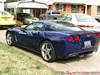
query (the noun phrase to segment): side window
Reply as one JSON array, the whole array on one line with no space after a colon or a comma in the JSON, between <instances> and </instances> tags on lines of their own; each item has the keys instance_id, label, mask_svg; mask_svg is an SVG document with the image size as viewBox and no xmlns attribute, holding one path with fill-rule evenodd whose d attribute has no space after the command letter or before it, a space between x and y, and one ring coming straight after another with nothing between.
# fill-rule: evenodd
<instances>
[{"instance_id":1,"label":"side window","mask_svg":"<svg viewBox=\"0 0 100 75\"><path fill-rule=\"evenodd\" d=\"M49 24L47 25L46 26L45 30L48 31L55 31L56 30L56 26L54 25Z\"/></svg>"},{"instance_id":2,"label":"side window","mask_svg":"<svg viewBox=\"0 0 100 75\"><path fill-rule=\"evenodd\" d=\"M69 15L65 16L63 20L70 21L72 21L72 16L68 14Z\"/></svg>"},{"instance_id":3,"label":"side window","mask_svg":"<svg viewBox=\"0 0 100 75\"><path fill-rule=\"evenodd\" d=\"M45 30L47 31L51 31L54 30L55 26L49 25L48 24Z\"/></svg>"},{"instance_id":4,"label":"side window","mask_svg":"<svg viewBox=\"0 0 100 75\"><path fill-rule=\"evenodd\" d=\"M25 28L27 30L34 30L38 31L41 30L39 31L43 30L43 24L41 23L34 23L30 25Z\"/></svg>"},{"instance_id":5,"label":"side window","mask_svg":"<svg viewBox=\"0 0 100 75\"><path fill-rule=\"evenodd\" d=\"M33 29L33 25L28 25L30 26L26 26L25 29L26 30L32 30Z\"/></svg>"}]
</instances>

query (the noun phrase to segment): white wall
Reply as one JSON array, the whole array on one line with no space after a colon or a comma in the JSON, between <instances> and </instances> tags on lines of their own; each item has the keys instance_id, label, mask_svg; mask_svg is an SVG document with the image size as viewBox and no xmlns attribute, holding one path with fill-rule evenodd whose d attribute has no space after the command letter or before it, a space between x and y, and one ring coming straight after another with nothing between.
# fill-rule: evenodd
<instances>
[{"instance_id":1,"label":"white wall","mask_svg":"<svg viewBox=\"0 0 100 75\"><path fill-rule=\"evenodd\" d=\"M31 0L19 0L22 1L33 1Z\"/></svg>"},{"instance_id":2,"label":"white wall","mask_svg":"<svg viewBox=\"0 0 100 75\"><path fill-rule=\"evenodd\" d=\"M6 2L6 0L0 0L0 2Z\"/></svg>"},{"instance_id":3,"label":"white wall","mask_svg":"<svg viewBox=\"0 0 100 75\"><path fill-rule=\"evenodd\" d=\"M35 0L33 1L44 3L48 5L52 5L55 0Z\"/></svg>"},{"instance_id":4,"label":"white wall","mask_svg":"<svg viewBox=\"0 0 100 75\"><path fill-rule=\"evenodd\" d=\"M0 2L0 11L4 11L4 2Z\"/></svg>"},{"instance_id":5,"label":"white wall","mask_svg":"<svg viewBox=\"0 0 100 75\"><path fill-rule=\"evenodd\" d=\"M0 11L4 11L4 2L6 2L6 0L0 0Z\"/></svg>"}]
</instances>

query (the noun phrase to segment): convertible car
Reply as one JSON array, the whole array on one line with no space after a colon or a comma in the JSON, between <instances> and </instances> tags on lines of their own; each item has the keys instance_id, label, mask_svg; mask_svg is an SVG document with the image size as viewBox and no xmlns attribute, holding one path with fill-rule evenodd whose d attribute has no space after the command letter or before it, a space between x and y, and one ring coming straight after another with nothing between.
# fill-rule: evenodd
<instances>
[{"instance_id":1,"label":"convertible car","mask_svg":"<svg viewBox=\"0 0 100 75\"><path fill-rule=\"evenodd\" d=\"M43 21L44 20L40 21L34 22L33 23L29 25L24 28L11 28L7 30L6 35L7 44L11 46L14 45L20 46L26 48L30 50L32 50L40 54L41 54L42 58L46 61L49 62L53 61L57 59L65 59L71 57L82 55L87 55L94 52L95 51L97 51L98 47L98 42L100 37L100 33L99 32L87 31L84 30L78 27L77 27L74 25L67 22L59 21Z\"/></svg>"}]
</instances>

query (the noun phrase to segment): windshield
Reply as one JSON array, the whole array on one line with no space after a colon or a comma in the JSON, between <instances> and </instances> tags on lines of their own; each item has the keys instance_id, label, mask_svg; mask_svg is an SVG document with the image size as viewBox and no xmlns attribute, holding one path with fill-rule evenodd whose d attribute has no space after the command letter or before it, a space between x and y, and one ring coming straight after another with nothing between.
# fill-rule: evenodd
<instances>
[{"instance_id":1,"label":"windshield","mask_svg":"<svg viewBox=\"0 0 100 75\"><path fill-rule=\"evenodd\" d=\"M82 29L78 27L75 26L75 25L65 22L58 22L54 23L48 23L47 27L46 25L46 30L51 31L82 31Z\"/></svg>"},{"instance_id":2,"label":"windshield","mask_svg":"<svg viewBox=\"0 0 100 75\"><path fill-rule=\"evenodd\" d=\"M87 15L81 14L77 14L79 15L75 15L77 20L80 22L93 22L97 23L97 21L92 17Z\"/></svg>"}]
</instances>

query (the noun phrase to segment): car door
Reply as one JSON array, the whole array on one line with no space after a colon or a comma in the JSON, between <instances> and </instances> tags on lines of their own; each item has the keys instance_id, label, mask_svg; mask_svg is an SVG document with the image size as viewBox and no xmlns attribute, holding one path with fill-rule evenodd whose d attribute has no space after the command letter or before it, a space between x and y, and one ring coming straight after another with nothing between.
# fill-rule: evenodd
<instances>
[{"instance_id":1,"label":"car door","mask_svg":"<svg viewBox=\"0 0 100 75\"><path fill-rule=\"evenodd\" d=\"M26 46L26 44L28 40L26 36L28 35L28 33L25 28L21 28L20 30L16 32L16 40L18 45L22 46ZM31 25L28 26L31 27Z\"/></svg>"},{"instance_id":2,"label":"car door","mask_svg":"<svg viewBox=\"0 0 100 75\"><path fill-rule=\"evenodd\" d=\"M27 45L32 48L34 47L35 48L39 47L39 42L43 39L42 34L42 33L44 29L44 24L39 22L35 22L37 23L33 23L33 25L31 26L33 26L32 30L28 31L30 30L27 30L28 34L27 36L29 40L28 41L29 44Z\"/></svg>"},{"instance_id":3,"label":"car door","mask_svg":"<svg viewBox=\"0 0 100 75\"><path fill-rule=\"evenodd\" d=\"M20 41L23 42L23 45L30 48L35 48L39 47L39 43L42 39L42 35L41 34L44 29L43 27L44 25L43 24L39 22L34 22L36 23L33 23L25 28L23 32L20 36L22 37Z\"/></svg>"}]
</instances>

